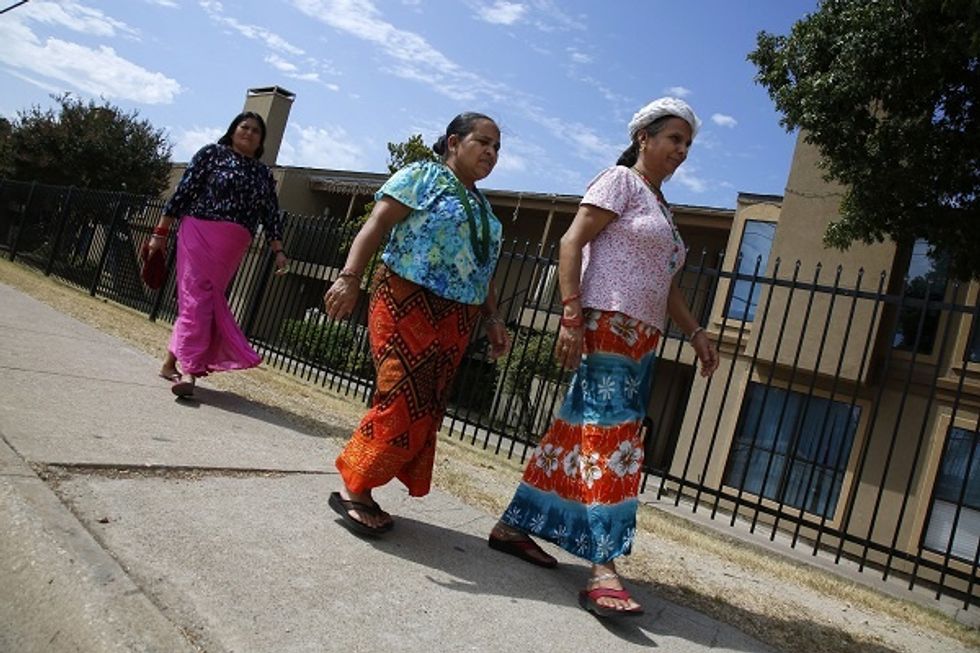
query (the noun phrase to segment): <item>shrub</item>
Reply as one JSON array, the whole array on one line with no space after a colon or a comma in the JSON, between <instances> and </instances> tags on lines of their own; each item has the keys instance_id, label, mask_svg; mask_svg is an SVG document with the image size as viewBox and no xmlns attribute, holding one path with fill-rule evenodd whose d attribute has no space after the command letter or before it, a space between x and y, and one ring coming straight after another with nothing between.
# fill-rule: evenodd
<instances>
[{"instance_id":1,"label":"shrub","mask_svg":"<svg viewBox=\"0 0 980 653\"><path fill-rule=\"evenodd\" d=\"M365 379L372 379L374 372L365 329L358 325L353 325L348 322L328 321L321 317L306 320L286 319L280 328L279 339L281 346L288 350L294 357L336 372L346 372Z\"/></svg>"}]
</instances>

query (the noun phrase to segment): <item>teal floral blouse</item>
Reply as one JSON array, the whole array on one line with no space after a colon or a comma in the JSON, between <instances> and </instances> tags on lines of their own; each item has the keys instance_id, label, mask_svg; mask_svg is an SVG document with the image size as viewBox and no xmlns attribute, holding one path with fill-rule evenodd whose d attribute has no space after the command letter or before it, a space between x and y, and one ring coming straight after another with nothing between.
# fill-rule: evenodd
<instances>
[{"instance_id":1,"label":"teal floral blouse","mask_svg":"<svg viewBox=\"0 0 980 653\"><path fill-rule=\"evenodd\" d=\"M458 181L452 171L441 163L429 162L415 162L397 171L375 194L376 201L387 195L412 209L407 218L395 226L382 255L382 260L395 274L429 289L438 296L468 304L481 304L485 301L490 280L496 265L501 243L502 227L482 193L469 190L465 193L478 224L482 206L489 220L489 255L483 263L477 257L470 237L470 221L457 192Z\"/></svg>"}]
</instances>

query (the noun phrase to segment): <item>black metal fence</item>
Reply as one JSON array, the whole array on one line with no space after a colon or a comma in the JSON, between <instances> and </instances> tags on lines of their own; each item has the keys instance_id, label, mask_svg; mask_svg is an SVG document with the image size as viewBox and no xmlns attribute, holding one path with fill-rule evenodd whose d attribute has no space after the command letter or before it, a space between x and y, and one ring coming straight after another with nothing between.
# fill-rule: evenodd
<instances>
[{"instance_id":1,"label":"black metal fence","mask_svg":"<svg viewBox=\"0 0 980 653\"><path fill-rule=\"evenodd\" d=\"M882 274L794 266L788 273L777 259L769 273L740 260L726 266L721 255L691 255L679 281L694 313L716 341L723 363L710 380L698 376L693 351L670 326L660 348L645 428L645 496L690 507L823 556L856 561L859 566L961 599L966 607L977 604L980 551L980 306L976 285L946 280L941 259ZM571 379L552 362L559 310L555 250L540 243L509 243L505 246L495 278L501 310L513 336L513 349L502 360L491 361L482 327L474 337L455 382L445 424L455 437L499 454L527 459L555 414ZM367 400L374 382L366 335L366 288L351 320L330 322L320 310L323 295L341 268L354 232L343 220L286 215L285 245L293 260L289 276L272 275L273 259L257 235L227 294L245 332L269 364L308 380ZM158 292L140 283L138 253L158 219L162 203L155 199L2 180L0 184L0 246L9 258L167 322L176 316L173 276Z\"/></svg>"}]
</instances>

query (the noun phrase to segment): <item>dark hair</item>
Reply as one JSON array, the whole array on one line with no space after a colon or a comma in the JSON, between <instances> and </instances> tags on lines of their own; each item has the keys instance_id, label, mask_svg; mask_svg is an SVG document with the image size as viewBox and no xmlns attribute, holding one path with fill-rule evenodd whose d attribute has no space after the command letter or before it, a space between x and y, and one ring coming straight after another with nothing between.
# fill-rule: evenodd
<instances>
[{"instance_id":1,"label":"dark hair","mask_svg":"<svg viewBox=\"0 0 980 653\"><path fill-rule=\"evenodd\" d=\"M266 127L264 119L258 114L252 111L246 111L239 114L233 119L225 133L216 143L231 147L234 133L240 123L247 119L254 119L259 125L261 134L260 143L254 155L256 159L261 158L264 152L264 142L266 135Z\"/></svg>"},{"instance_id":2,"label":"dark hair","mask_svg":"<svg viewBox=\"0 0 980 653\"><path fill-rule=\"evenodd\" d=\"M448 125L445 132L432 146L432 150L444 160L447 155L447 141L449 136L456 135L462 139L473 131L476 123L482 120L486 120L496 124L494 120L485 114L474 112L465 112L456 116Z\"/></svg>"},{"instance_id":3,"label":"dark hair","mask_svg":"<svg viewBox=\"0 0 980 653\"><path fill-rule=\"evenodd\" d=\"M665 127L667 120L677 116L667 115L655 120L645 127L640 129L633 135L633 139L631 145L622 153L617 161L616 165L631 167L637 162L639 153L639 141L638 136L641 131L645 132L649 137L653 137Z\"/></svg>"}]
</instances>

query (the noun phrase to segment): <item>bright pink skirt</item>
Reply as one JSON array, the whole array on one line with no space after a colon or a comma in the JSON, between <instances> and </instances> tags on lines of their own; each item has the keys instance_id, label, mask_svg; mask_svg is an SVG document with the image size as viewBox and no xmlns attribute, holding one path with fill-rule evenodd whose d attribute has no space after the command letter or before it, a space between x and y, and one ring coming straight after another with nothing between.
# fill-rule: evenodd
<instances>
[{"instance_id":1,"label":"bright pink skirt","mask_svg":"<svg viewBox=\"0 0 980 653\"><path fill-rule=\"evenodd\" d=\"M262 360L252 348L236 322L226 299L225 293L251 241L251 235L245 227L228 221L209 221L186 216L181 219L178 235L176 265L178 312L169 346L170 351L177 357L182 373L203 376L210 372L245 369L257 366Z\"/></svg>"}]
</instances>

